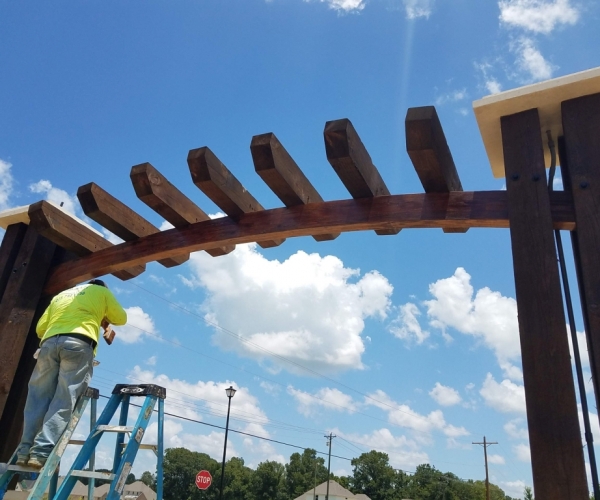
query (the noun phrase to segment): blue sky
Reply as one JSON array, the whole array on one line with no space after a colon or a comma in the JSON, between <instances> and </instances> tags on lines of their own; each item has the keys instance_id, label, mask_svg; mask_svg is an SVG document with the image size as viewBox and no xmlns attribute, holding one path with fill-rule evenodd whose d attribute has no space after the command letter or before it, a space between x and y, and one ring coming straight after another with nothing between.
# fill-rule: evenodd
<instances>
[{"instance_id":1,"label":"blue sky","mask_svg":"<svg viewBox=\"0 0 600 500\"><path fill-rule=\"evenodd\" d=\"M92 180L160 227L164 221L136 198L128 178L131 166L148 161L209 214L219 211L192 183L185 163L188 150L207 145L267 209L282 205L254 172L248 146L253 135L273 131L326 201L350 197L325 158L322 133L326 121L346 117L352 121L392 193L423 192L405 150L404 119L408 106L436 105L465 190L503 189L503 179L493 179L470 103L488 94L600 66L600 6L589 0L507 0L488 2L472 0L184 0L177 2L0 2L0 209L51 199L85 220L74 196L78 187ZM274 250L244 245L225 258L196 253L187 264L168 270L154 263L133 282L108 281L131 318L112 347L101 347L93 383L106 395L115 382L151 380L168 387L167 411L222 426L227 400L223 389L232 384L240 390L233 399L231 428L325 452L324 433L334 432L333 453L349 459L373 448L389 453L393 466L410 471L424 461L464 478L484 478L482 448L470 444L483 438L500 442L489 449L491 479L515 496L531 483L509 236L508 231L477 229L464 234L443 234L441 230L405 230L396 236L377 236L372 232L345 234L331 242L316 243L312 238L290 239ZM168 417L166 446L186 446L221 459L223 436L221 430ZM230 433L229 455L243 456L251 467L266 459L287 460L295 448ZM333 459L331 468L339 474L351 472L349 460ZM142 457L135 471L151 469L152 457Z\"/></svg>"}]
</instances>

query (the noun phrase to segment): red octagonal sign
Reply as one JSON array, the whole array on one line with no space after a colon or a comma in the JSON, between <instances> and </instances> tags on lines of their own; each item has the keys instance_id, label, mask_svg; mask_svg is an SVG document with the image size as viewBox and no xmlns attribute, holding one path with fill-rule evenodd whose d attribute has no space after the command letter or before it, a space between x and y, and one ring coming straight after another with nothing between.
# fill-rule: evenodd
<instances>
[{"instance_id":1,"label":"red octagonal sign","mask_svg":"<svg viewBox=\"0 0 600 500\"><path fill-rule=\"evenodd\" d=\"M206 490L212 483L212 477L209 471L205 470L202 470L197 474L195 482L197 486L200 490Z\"/></svg>"}]
</instances>

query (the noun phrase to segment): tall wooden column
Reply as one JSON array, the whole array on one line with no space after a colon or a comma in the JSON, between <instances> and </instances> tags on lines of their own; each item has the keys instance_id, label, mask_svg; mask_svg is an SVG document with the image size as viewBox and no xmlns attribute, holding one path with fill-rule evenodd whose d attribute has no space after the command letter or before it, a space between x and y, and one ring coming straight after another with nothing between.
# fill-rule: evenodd
<instances>
[{"instance_id":1,"label":"tall wooden column","mask_svg":"<svg viewBox=\"0 0 600 500\"><path fill-rule=\"evenodd\" d=\"M589 499L567 336L546 178L540 124L537 109L502 117L501 124L508 199L508 204L524 381L535 496L544 500Z\"/></svg>"},{"instance_id":2,"label":"tall wooden column","mask_svg":"<svg viewBox=\"0 0 600 500\"><path fill-rule=\"evenodd\" d=\"M32 227L19 226L9 226L0 250L0 264L4 264L0 271L0 285L4 285L0 307L0 426L0 450L4 455L22 418L22 414L17 414L18 408L22 408L28 380L34 365L30 358L35 350L37 338L29 339L36 314L40 315L42 290L56 250L56 245L38 234Z\"/></svg>"},{"instance_id":3,"label":"tall wooden column","mask_svg":"<svg viewBox=\"0 0 600 500\"><path fill-rule=\"evenodd\" d=\"M562 102L562 115L564 138L564 156L561 167L566 189L568 183L573 196L577 228L573 238L574 257L577 271L584 323L586 334L596 401L600 401L600 93Z\"/></svg>"}]
</instances>

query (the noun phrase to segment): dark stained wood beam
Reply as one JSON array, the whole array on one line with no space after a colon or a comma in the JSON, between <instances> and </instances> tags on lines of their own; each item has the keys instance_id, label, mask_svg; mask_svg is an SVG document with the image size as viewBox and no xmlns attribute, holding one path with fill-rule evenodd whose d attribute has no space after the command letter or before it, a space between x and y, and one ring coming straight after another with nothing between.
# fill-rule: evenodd
<instances>
[{"instance_id":1,"label":"dark stained wood beam","mask_svg":"<svg viewBox=\"0 0 600 500\"><path fill-rule=\"evenodd\" d=\"M484 227L491 228L509 228L507 197L505 190L484 192L463 192L399 195L353 200L332 201L249 213L243 215L236 221L229 218L216 219L158 233L83 257L74 262L54 267L45 288L45 293L54 293L83 280L103 275L125 267L172 256L183 251L193 252L218 246L247 243L261 239L295 237L329 233L368 230L397 230L403 228ZM575 229L571 195L563 192L556 192L550 198L554 228L569 230Z\"/></svg>"},{"instance_id":2,"label":"dark stained wood beam","mask_svg":"<svg viewBox=\"0 0 600 500\"><path fill-rule=\"evenodd\" d=\"M572 192L578 231L572 233L573 252L575 261L586 336L593 382L596 396L596 401L600 401L600 264L598 256L600 243L600 93L562 102L562 119L564 138L564 149L561 161L561 171L565 188Z\"/></svg>"},{"instance_id":3,"label":"dark stained wood beam","mask_svg":"<svg viewBox=\"0 0 600 500\"><path fill-rule=\"evenodd\" d=\"M55 244L40 235L30 224L21 243L8 281L0 303L0 417L1 419L10 392L25 343L32 324L33 319L56 248Z\"/></svg>"},{"instance_id":4,"label":"dark stained wood beam","mask_svg":"<svg viewBox=\"0 0 600 500\"><path fill-rule=\"evenodd\" d=\"M313 203L322 203L323 199L304 174L277 138L272 132L252 137L250 149L256 172L287 207ZM337 238L340 233L326 234L312 236L317 241L328 241Z\"/></svg>"},{"instance_id":5,"label":"dark stained wood beam","mask_svg":"<svg viewBox=\"0 0 600 500\"><path fill-rule=\"evenodd\" d=\"M58 208L45 201L41 201L30 205L28 212L30 224L40 234L54 243L80 256L85 255L113 246L113 244L87 227L84 226ZM146 264L137 264L120 269L113 274L120 279L127 280L135 277L144 272Z\"/></svg>"},{"instance_id":6,"label":"dark stained wood beam","mask_svg":"<svg viewBox=\"0 0 600 500\"><path fill-rule=\"evenodd\" d=\"M80 187L76 193L85 214L92 219L125 241L133 241L141 237L156 233L159 229L99 186L93 182ZM189 259L189 253L161 260L158 262L168 268L182 264Z\"/></svg>"},{"instance_id":7,"label":"dark stained wood beam","mask_svg":"<svg viewBox=\"0 0 600 500\"><path fill-rule=\"evenodd\" d=\"M137 197L175 227L178 228L199 222L210 220L209 216L170 182L154 167L149 162L132 167L130 177ZM225 255L234 250L235 246L226 246L207 250L210 255L214 257Z\"/></svg>"},{"instance_id":8,"label":"dark stained wood beam","mask_svg":"<svg viewBox=\"0 0 600 500\"><path fill-rule=\"evenodd\" d=\"M533 109L501 118L501 126L506 177L510 226L526 406L535 496L547 500L588 499L588 491L576 400L556 254L550 196L547 189L543 148L538 110Z\"/></svg>"},{"instance_id":9,"label":"dark stained wood beam","mask_svg":"<svg viewBox=\"0 0 600 500\"><path fill-rule=\"evenodd\" d=\"M410 158L426 193L438 192L437 193L463 190L442 126L434 106L413 107L408 109L405 121L406 147ZM463 229L445 228L443 232L467 232Z\"/></svg>"},{"instance_id":10,"label":"dark stained wood beam","mask_svg":"<svg viewBox=\"0 0 600 500\"><path fill-rule=\"evenodd\" d=\"M8 225L0 246L0 298L2 296L13 270L13 266L27 229L27 225L22 223Z\"/></svg>"},{"instance_id":11,"label":"dark stained wood beam","mask_svg":"<svg viewBox=\"0 0 600 500\"><path fill-rule=\"evenodd\" d=\"M262 206L216 156L207 146L189 151L187 160L192 179L195 185L202 191L220 208L230 217L237 220L244 214L265 210ZM269 239L256 242L263 248L271 248L282 244L285 239Z\"/></svg>"},{"instance_id":12,"label":"dark stained wood beam","mask_svg":"<svg viewBox=\"0 0 600 500\"><path fill-rule=\"evenodd\" d=\"M379 172L373 163L369 154L349 119L340 119L326 122L324 136L327 159L353 198L357 199L391 195ZM380 235L396 235L400 230L388 230L377 230L376 233Z\"/></svg>"}]
</instances>

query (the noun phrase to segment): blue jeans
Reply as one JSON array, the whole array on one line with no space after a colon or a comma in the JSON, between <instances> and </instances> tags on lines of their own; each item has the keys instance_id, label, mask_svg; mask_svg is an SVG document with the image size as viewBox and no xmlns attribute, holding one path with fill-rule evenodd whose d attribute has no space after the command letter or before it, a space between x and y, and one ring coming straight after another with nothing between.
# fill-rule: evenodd
<instances>
[{"instance_id":1,"label":"blue jeans","mask_svg":"<svg viewBox=\"0 0 600 500\"><path fill-rule=\"evenodd\" d=\"M34 371L29 382L27 398L24 413L24 427L22 439L16 452L19 458L35 457L44 461L49 455L68 424L78 398L87 388L92 376L93 366L93 348L82 340L66 336L54 336L43 342Z\"/></svg>"}]
</instances>

